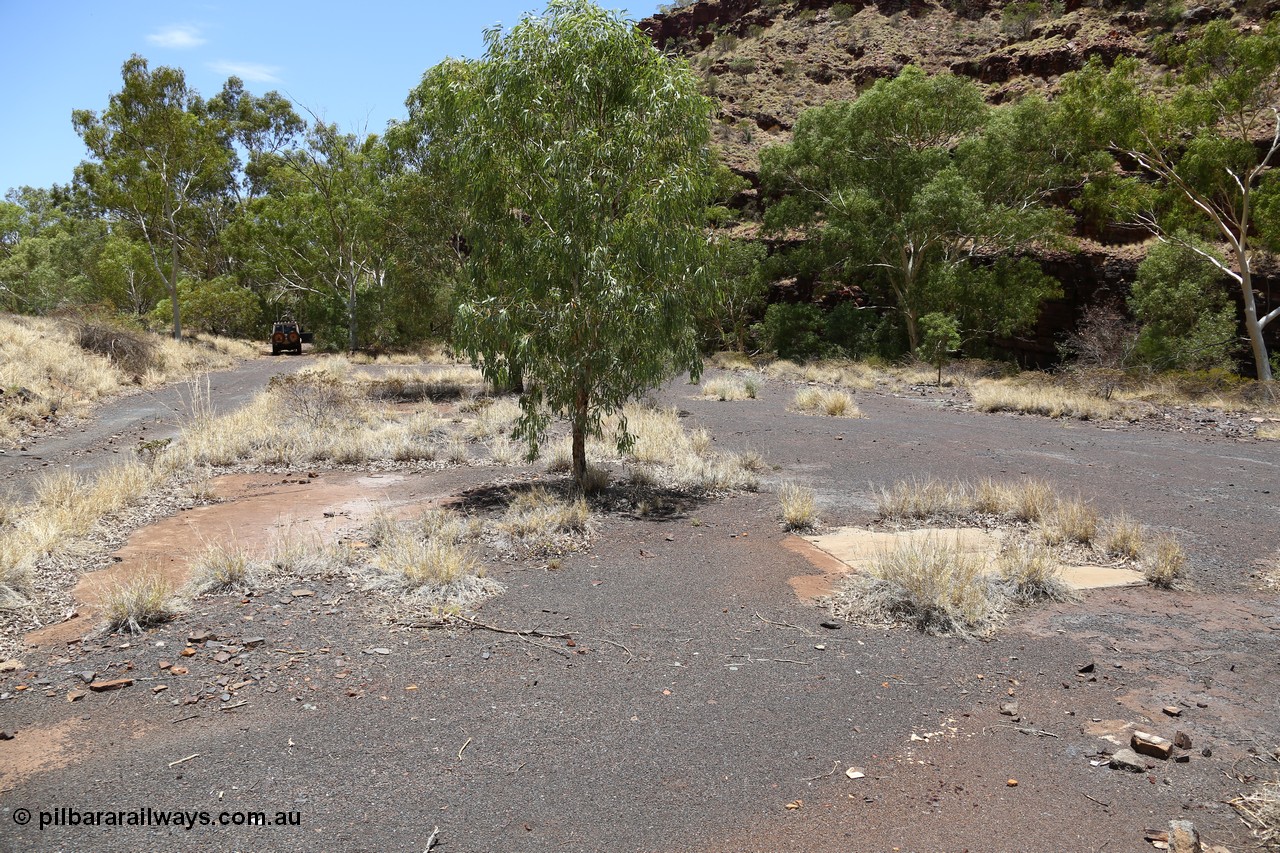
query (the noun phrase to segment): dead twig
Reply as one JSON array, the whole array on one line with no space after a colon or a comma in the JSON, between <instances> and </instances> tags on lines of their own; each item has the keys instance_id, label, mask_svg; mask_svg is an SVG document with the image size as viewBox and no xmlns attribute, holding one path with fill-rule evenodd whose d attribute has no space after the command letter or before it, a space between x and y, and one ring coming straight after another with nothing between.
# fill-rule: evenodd
<instances>
[{"instance_id":1,"label":"dead twig","mask_svg":"<svg viewBox=\"0 0 1280 853\"><path fill-rule=\"evenodd\" d=\"M169 763L167 767L171 768L184 763L193 759L200 756L199 752Z\"/></svg>"},{"instance_id":2,"label":"dead twig","mask_svg":"<svg viewBox=\"0 0 1280 853\"><path fill-rule=\"evenodd\" d=\"M1018 731L1019 733L1044 737L1060 738L1060 735L1044 730L1037 729L1004 724L991 724L983 728L984 733L991 729L1002 728L1008 728Z\"/></svg>"},{"instance_id":3,"label":"dead twig","mask_svg":"<svg viewBox=\"0 0 1280 853\"><path fill-rule=\"evenodd\" d=\"M437 842L439 831L438 825L433 827L433 831L427 840L425 850L424 848L424 853L430 853L430 852Z\"/></svg>"},{"instance_id":4,"label":"dead twig","mask_svg":"<svg viewBox=\"0 0 1280 853\"><path fill-rule=\"evenodd\" d=\"M170 723L174 724L188 720L197 718L201 716L199 713L197 713L171 720Z\"/></svg>"},{"instance_id":5,"label":"dead twig","mask_svg":"<svg viewBox=\"0 0 1280 853\"><path fill-rule=\"evenodd\" d=\"M767 624L799 630L807 636L811 637L816 636L807 629L801 626L797 626L793 624L771 620L764 617L757 612L753 612L756 618Z\"/></svg>"},{"instance_id":6,"label":"dead twig","mask_svg":"<svg viewBox=\"0 0 1280 853\"><path fill-rule=\"evenodd\" d=\"M836 771L838 767L838 762L833 762L833 765L830 771L819 775L802 780L808 782L832 776Z\"/></svg>"},{"instance_id":7,"label":"dead twig","mask_svg":"<svg viewBox=\"0 0 1280 853\"><path fill-rule=\"evenodd\" d=\"M1110 803L1099 800L1087 794L1082 794L1085 798L1099 805L1108 808L1112 805Z\"/></svg>"},{"instance_id":8,"label":"dead twig","mask_svg":"<svg viewBox=\"0 0 1280 853\"><path fill-rule=\"evenodd\" d=\"M600 641L614 646L622 650L630 657L634 659L635 657L634 653L626 646L620 643L604 638L599 638Z\"/></svg>"},{"instance_id":9,"label":"dead twig","mask_svg":"<svg viewBox=\"0 0 1280 853\"><path fill-rule=\"evenodd\" d=\"M464 752L468 745L472 742L472 738L468 737L457 753L457 758L460 760L462 757Z\"/></svg>"},{"instance_id":10,"label":"dead twig","mask_svg":"<svg viewBox=\"0 0 1280 853\"><path fill-rule=\"evenodd\" d=\"M248 704L247 700L230 705L224 706L220 709L223 711L228 711Z\"/></svg>"}]
</instances>

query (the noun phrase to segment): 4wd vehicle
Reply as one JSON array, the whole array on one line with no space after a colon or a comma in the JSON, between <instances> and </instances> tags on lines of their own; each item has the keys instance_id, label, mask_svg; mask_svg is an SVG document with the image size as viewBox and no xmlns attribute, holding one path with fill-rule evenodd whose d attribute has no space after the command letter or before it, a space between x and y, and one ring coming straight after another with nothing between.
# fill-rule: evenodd
<instances>
[{"instance_id":1,"label":"4wd vehicle","mask_svg":"<svg viewBox=\"0 0 1280 853\"><path fill-rule=\"evenodd\" d=\"M300 355L302 351L302 343L310 341L310 335L303 332L300 324L290 321L279 321L274 324L271 336L272 354L277 355L284 351L291 351Z\"/></svg>"}]
</instances>

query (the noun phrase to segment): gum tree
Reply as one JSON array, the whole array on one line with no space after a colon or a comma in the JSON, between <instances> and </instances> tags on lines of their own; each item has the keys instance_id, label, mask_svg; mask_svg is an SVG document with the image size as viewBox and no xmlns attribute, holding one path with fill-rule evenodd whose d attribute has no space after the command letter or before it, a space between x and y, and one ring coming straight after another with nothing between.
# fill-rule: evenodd
<instances>
[{"instance_id":1,"label":"gum tree","mask_svg":"<svg viewBox=\"0 0 1280 853\"><path fill-rule=\"evenodd\" d=\"M663 56L633 24L584 0L553 0L542 15L525 17L509 31L489 30L483 59L445 73L428 73L413 99L440 106L428 143L449 157L468 210L460 222L467 258L457 295L453 338L496 385L508 385L513 365L521 369L527 386L516 431L535 455L552 413L568 419L572 435L573 474L580 489L586 473L585 440L601 433L602 418L679 371L700 371L695 325L713 286L704 217L714 189L713 162L708 148L711 107L689 67ZM630 441L624 424L617 438L623 448Z\"/></svg>"},{"instance_id":2,"label":"gum tree","mask_svg":"<svg viewBox=\"0 0 1280 853\"><path fill-rule=\"evenodd\" d=\"M1269 213L1280 200L1280 183L1273 172L1280 159L1280 21L1273 19L1258 33L1242 33L1226 21L1213 21L1195 39L1158 43L1156 52L1171 68L1163 88L1144 77L1136 60L1120 59L1109 71L1096 61L1064 80L1059 103L1070 127L1093 144L1137 166L1136 174L1124 175L1113 169L1100 171L1085 192L1084 205L1146 226L1156 237L1194 252L1232 279L1239 287L1247 333L1260 382L1273 379L1263 332L1267 325L1280 317L1280 306L1260 316L1253 286L1255 259L1253 239L1280 241ZM1230 253L1222 257L1203 242L1205 238L1224 241Z\"/></svg>"},{"instance_id":3,"label":"gum tree","mask_svg":"<svg viewBox=\"0 0 1280 853\"><path fill-rule=\"evenodd\" d=\"M100 114L85 109L73 112L73 124L93 158L77 167L77 181L87 190L94 205L130 225L144 240L159 278L166 281L170 298L174 339L182 339L178 288L184 239L191 227L184 221L201 202L226 191L232 178L233 154L226 124L212 116L205 101L187 85L183 70L161 66L151 71L145 59L135 54L122 67L123 89L110 97L108 107Z\"/></svg>"},{"instance_id":4,"label":"gum tree","mask_svg":"<svg viewBox=\"0 0 1280 853\"><path fill-rule=\"evenodd\" d=\"M1062 220L1043 201L1063 172L1064 153L1053 144L1053 113L1043 101L1032 99L993 112L974 83L950 74L931 75L909 66L896 79L880 81L853 102L837 102L810 109L800 116L792 142L762 151L762 180L768 199L764 224L775 233L797 229L808 237L795 262L813 273L858 277L884 284L891 306L902 314L913 353L922 344L921 316L935 311L954 317L966 335L1013 333L1035 321L1041 301L1060 292L1032 261L1014 256L1035 241L1049 239L1062 228Z\"/></svg>"}]
</instances>

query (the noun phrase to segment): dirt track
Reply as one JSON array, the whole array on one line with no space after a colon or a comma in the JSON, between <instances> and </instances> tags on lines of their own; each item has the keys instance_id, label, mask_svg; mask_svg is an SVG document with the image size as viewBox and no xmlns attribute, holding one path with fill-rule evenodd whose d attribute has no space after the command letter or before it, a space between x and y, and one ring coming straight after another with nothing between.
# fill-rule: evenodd
<instances>
[{"instance_id":1,"label":"dirt track","mask_svg":"<svg viewBox=\"0 0 1280 853\"><path fill-rule=\"evenodd\" d=\"M866 420L833 420L787 412L792 387L766 381L757 401L720 403L692 399L690 386L673 382L661 396L711 431L722 448L759 450L778 467L769 480L796 479L816 488L830 523L863 523L872 515L870 487L914 476L1037 477L1181 537L1192 557L1194 592L1096 590L1081 603L1031 612L990 643L928 638L911 632L821 628L822 612L798 600L788 581L815 569L786 546L770 490L691 504L668 518L603 515L592 550L567 557L556 572L514 563L489 567L509 590L479 612L487 624L573 634L576 644L475 631L387 631L344 583L209 601L151 635L29 649L22 672L0 676L0 693L30 688L0 705L0 728L18 733L0 746L0 850L421 850L439 826L437 850L1150 850L1142 832L1187 817L1214 842L1247 850L1248 838L1224 800L1248 787L1224 774L1274 775L1276 764L1250 756L1279 745L1280 610L1274 593L1257 592L1253 563L1276 549L1280 444L941 409L928 401L859 394ZM16 829L12 810L59 808L301 811L300 828ZM1092 766L1107 734L1127 740L1126 724L1192 737L1191 763L1156 762L1141 775ZM84 670L139 679L131 688L65 702ZM429 475L433 492L455 493L493 477L494 469L462 468ZM225 712L216 695L185 705L221 679L248 681ZM189 631L211 628L220 640L187 660L176 657ZM224 664L212 655L251 636L265 639ZM1012 697L1019 707L1024 735L998 709ZM161 658L190 667L179 677L156 668ZM1160 713L1165 704L1183 708L1176 721Z\"/></svg>"},{"instance_id":2,"label":"dirt track","mask_svg":"<svg viewBox=\"0 0 1280 853\"><path fill-rule=\"evenodd\" d=\"M190 383L177 383L116 398L97 406L84 421L73 421L54 434L30 439L17 448L0 451L0 495L9 494L16 500L28 500L40 473L47 468L67 467L83 473L132 453L140 442L171 439L177 435L182 418L190 412L193 387ZM236 368L207 373L209 397L215 412L224 412L246 403L275 375L296 370L313 360L309 357L297 358L259 358L243 363Z\"/></svg>"}]
</instances>

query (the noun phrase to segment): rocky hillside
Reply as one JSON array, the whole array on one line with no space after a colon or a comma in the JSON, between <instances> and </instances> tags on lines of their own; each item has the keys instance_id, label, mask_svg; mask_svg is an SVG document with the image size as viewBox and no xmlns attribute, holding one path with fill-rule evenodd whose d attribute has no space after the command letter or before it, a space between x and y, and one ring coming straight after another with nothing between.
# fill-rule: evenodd
<instances>
[{"instance_id":1,"label":"rocky hillside","mask_svg":"<svg viewBox=\"0 0 1280 853\"><path fill-rule=\"evenodd\" d=\"M1244 23L1280 12L1280 0L1226 0L1185 10L1173 0L1150 0L1144 9L1107 2L1097 5L977 0L853 0L701 0L639 22L661 49L687 57L706 82L707 92L720 101L718 142L730 167L747 176L754 176L761 146L787 139L797 116L806 108L829 101L854 98L877 79L894 76L907 64L969 76L983 86L990 102L1000 103L1032 90L1051 92L1062 74L1081 68L1090 57L1146 56L1152 38L1161 33L1218 18L1238 18Z\"/></svg>"},{"instance_id":2,"label":"rocky hillside","mask_svg":"<svg viewBox=\"0 0 1280 853\"><path fill-rule=\"evenodd\" d=\"M1000 103L1034 90L1051 95L1061 75L1081 68L1090 57L1147 56L1153 37L1217 18L1233 19L1245 27L1280 13L1280 0L1214 0L1184 7L1175 0L1118 3L1108 0L1030 3L986 0L702 0L650 17L639 24L662 50L686 57L706 82L706 91L720 102L715 139L727 165L753 185L733 202L745 218L737 230L743 237L754 234L760 148L786 140L802 110L831 100L852 99L878 79L893 76L912 63L932 72L951 71L979 82L991 103ZM1144 232L1117 228L1103 235L1078 234L1080 253L1044 259L1047 269L1062 280L1068 298L1048 308L1035 342L1025 354L1035 362L1053 354L1053 338L1074 325L1079 309L1100 289L1122 292L1143 255ZM1270 276L1263 282L1280 300L1280 279Z\"/></svg>"}]
</instances>

